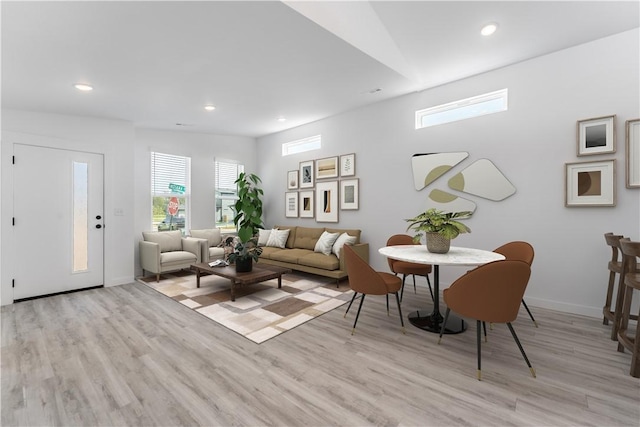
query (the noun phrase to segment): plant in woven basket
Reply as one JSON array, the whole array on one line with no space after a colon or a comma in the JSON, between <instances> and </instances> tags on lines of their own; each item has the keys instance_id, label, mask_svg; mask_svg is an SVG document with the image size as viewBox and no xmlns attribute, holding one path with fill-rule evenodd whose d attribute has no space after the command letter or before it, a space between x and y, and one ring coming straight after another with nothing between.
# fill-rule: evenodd
<instances>
[{"instance_id":1,"label":"plant in woven basket","mask_svg":"<svg viewBox=\"0 0 640 427\"><path fill-rule=\"evenodd\" d=\"M469 211L455 212L446 212L440 211L434 208L431 208L426 211L413 218L404 220L410 223L406 230L412 229L418 232L413 236L414 243L419 244L424 233L427 237L427 247L431 252L442 253L446 253L449 249L449 244L450 240L456 238L459 234L471 232L470 228L457 220L467 218L473 213ZM432 248L433 242L430 242L430 237L434 234L439 235L434 237L440 237L440 243L447 246L444 248Z\"/></svg>"}]
</instances>

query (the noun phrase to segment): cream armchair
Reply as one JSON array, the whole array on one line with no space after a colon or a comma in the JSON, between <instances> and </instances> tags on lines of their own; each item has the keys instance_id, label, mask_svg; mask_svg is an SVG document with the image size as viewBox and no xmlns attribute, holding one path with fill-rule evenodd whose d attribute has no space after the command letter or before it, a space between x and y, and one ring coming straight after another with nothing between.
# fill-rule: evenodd
<instances>
[{"instance_id":1,"label":"cream armchair","mask_svg":"<svg viewBox=\"0 0 640 427\"><path fill-rule=\"evenodd\" d=\"M221 230L217 227L212 229L190 230L191 237L201 240L201 258L202 262L210 262L211 260L224 259L225 255L225 249L219 246L222 240Z\"/></svg>"},{"instance_id":2,"label":"cream armchair","mask_svg":"<svg viewBox=\"0 0 640 427\"><path fill-rule=\"evenodd\" d=\"M198 239L182 236L180 231L168 231L164 232L143 232L143 241L139 241L140 261L144 276L145 271L156 274L157 282L161 273L188 268L193 264L201 262L201 253L202 239Z\"/></svg>"}]
</instances>

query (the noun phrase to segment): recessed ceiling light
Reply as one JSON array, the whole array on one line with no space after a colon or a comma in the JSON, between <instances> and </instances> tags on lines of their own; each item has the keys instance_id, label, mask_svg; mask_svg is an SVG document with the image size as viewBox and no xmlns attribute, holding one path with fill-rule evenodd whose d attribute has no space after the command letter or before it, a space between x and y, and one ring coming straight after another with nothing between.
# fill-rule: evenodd
<instances>
[{"instance_id":1,"label":"recessed ceiling light","mask_svg":"<svg viewBox=\"0 0 640 427\"><path fill-rule=\"evenodd\" d=\"M211 111L215 110L215 106L211 105L207 105L203 108L207 111Z\"/></svg>"},{"instance_id":2,"label":"recessed ceiling light","mask_svg":"<svg viewBox=\"0 0 640 427\"><path fill-rule=\"evenodd\" d=\"M481 32L482 36L487 36L491 35L495 33L498 27L499 26L495 23L490 23L482 27Z\"/></svg>"},{"instance_id":3,"label":"recessed ceiling light","mask_svg":"<svg viewBox=\"0 0 640 427\"><path fill-rule=\"evenodd\" d=\"M77 83L73 85L75 88L81 91L92 91L93 89L93 87L87 84Z\"/></svg>"},{"instance_id":4,"label":"recessed ceiling light","mask_svg":"<svg viewBox=\"0 0 640 427\"><path fill-rule=\"evenodd\" d=\"M278 116L277 121L282 122L286 121L286 118L284 117L279 117Z\"/></svg>"}]
</instances>

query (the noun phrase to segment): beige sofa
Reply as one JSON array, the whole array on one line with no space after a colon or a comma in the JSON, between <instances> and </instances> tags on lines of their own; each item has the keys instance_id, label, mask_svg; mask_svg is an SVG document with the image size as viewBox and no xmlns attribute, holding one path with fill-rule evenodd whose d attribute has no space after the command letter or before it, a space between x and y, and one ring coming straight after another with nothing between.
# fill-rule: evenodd
<instances>
[{"instance_id":1,"label":"beige sofa","mask_svg":"<svg viewBox=\"0 0 640 427\"><path fill-rule=\"evenodd\" d=\"M347 276L344 257L339 258L333 253L328 255L314 251L317 242L324 231L331 233L345 233L356 238L352 247L365 261L369 261L369 244L360 242L361 230L347 229L339 229L320 227L275 226L274 229L289 229L289 234L284 248L264 246L258 262L286 267L296 270L333 278L339 281Z\"/></svg>"},{"instance_id":2,"label":"beige sofa","mask_svg":"<svg viewBox=\"0 0 640 427\"><path fill-rule=\"evenodd\" d=\"M142 232L144 240L139 242L140 261L144 276L145 271L156 274L157 282L161 273L188 268L193 264L200 262L202 249L202 239L196 239L188 237L182 237L181 233L178 229L177 231L151 232Z\"/></svg>"}]
</instances>

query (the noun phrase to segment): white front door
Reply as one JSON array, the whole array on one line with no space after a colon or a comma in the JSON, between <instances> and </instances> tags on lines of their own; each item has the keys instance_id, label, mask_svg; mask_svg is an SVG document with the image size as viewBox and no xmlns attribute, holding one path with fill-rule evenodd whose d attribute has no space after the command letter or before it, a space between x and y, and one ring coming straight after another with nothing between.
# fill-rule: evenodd
<instances>
[{"instance_id":1,"label":"white front door","mask_svg":"<svg viewBox=\"0 0 640 427\"><path fill-rule=\"evenodd\" d=\"M14 262L14 300L103 285L104 281L103 260L104 221L103 202L103 156L99 154L19 144L14 144L14 241L15 245Z\"/></svg>"}]
</instances>

